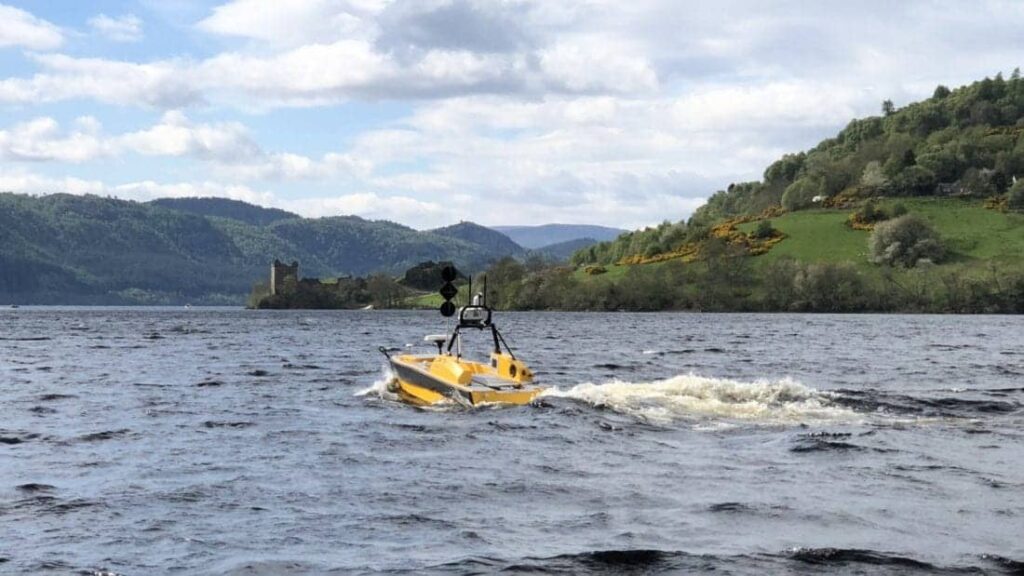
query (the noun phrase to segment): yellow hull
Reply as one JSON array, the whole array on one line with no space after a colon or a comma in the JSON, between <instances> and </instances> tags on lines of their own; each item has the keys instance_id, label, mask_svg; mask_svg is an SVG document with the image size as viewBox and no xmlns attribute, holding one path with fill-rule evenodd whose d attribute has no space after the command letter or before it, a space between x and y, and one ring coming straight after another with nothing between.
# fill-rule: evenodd
<instances>
[{"instance_id":1,"label":"yellow hull","mask_svg":"<svg viewBox=\"0 0 1024 576\"><path fill-rule=\"evenodd\" d=\"M451 400L468 405L496 404L524 405L534 400L544 389L532 383L532 373L520 362L505 355L493 354L491 364L469 361L446 355L427 356L402 355L391 358L391 364L396 375L397 392L407 402L418 405L429 405Z\"/></svg>"}]
</instances>

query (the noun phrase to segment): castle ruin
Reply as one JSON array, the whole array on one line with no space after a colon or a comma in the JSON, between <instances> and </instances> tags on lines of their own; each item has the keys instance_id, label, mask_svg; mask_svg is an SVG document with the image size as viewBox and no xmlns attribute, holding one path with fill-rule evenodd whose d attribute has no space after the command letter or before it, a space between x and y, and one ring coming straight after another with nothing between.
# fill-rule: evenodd
<instances>
[{"instance_id":1,"label":"castle ruin","mask_svg":"<svg viewBox=\"0 0 1024 576\"><path fill-rule=\"evenodd\" d=\"M294 278L296 282L299 280L298 269L299 265L297 261L293 261L290 265L280 262L276 258L271 267L270 288L271 295L275 295L283 293L285 279L290 276Z\"/></svg>"}]
</instances>

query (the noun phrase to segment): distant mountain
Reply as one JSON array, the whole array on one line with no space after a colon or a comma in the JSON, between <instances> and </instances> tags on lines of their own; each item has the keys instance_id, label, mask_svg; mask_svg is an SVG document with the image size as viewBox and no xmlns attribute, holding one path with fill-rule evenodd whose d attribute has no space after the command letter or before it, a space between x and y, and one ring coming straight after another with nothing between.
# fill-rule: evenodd
<instances>
[{"instance_id":1,"label":"distant mountain","mask_svg":"<svg viewBox=\"0 0 1024 576\"><path fill-rule=\"evenodd\" d=\"M621 229L590 225L546 224L537 226L495 226L490 228L506 235L522 247L530 249L536 249L564 242L585 238L590 238L599 242L614 239L626 231Z\"/></svg>"},{"instance_id":2,"label":"distant mountain","mask_svg":"<svg viewBox=\"0 0 1024 576\"><path fill-rule=\"evenodd\" d=\"M532 254L538 254L542 256L547 260L563 262L568 260L576 251L587 248L599 242L592 238L579 238L542 247L531 251Z\"/></svg>"},{"instance_id":3,"label":"distant mountain","mask_svg":"<svg viewBox=\"0 0 1024 576\"><path fill-rule=\"evenodd\" d=\"M0 192L0 302L109 304L128 303L203 303L242 304L253 283L266 278L271 260L300 261L300 276L327 277L385 272L396 275L425 260L452 261L466 271L477 270L508 253L448 235L418 231L395 223L351 217L308 219L231 201L187 203L188 210L170 209L165 202L140 203L101 197L60 194L37 197ZM209 208L212 214L196 214L197 207ZM274 220L264 226L247 221L264 222Z\"/></svg>"},{"instance_id":4,"label":"distant mountain","mask_svg":"<svg viewBox=\"0 0 1024 576\"><path fill-rule=\"evenodd\" d=\"M150 204L193 214L231 219L259 226L271 224L278 221L301 218L296 214L278 209L263 207L240 201L223 198L207 197L205 198L164 198L151 201Z\"/></svg>"},{"instance_id":5,"label":"distant mountain","mask_svg":"<svg viewBox=\"0 0 1024 576\"><path fill-rule=\"evenodd\" d=\"M520 257L525 255L526 250L506 235L496 230L473 223L464 221L457 224L429 231L437 235L458 239L480 246L491 253L506 256Z\"/></svg>"}]
</instances>

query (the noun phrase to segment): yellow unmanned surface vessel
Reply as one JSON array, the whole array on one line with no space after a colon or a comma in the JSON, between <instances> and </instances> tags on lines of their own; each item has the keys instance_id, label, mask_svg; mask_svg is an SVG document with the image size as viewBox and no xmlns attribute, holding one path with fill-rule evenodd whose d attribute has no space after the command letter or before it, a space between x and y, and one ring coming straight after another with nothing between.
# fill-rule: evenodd
<instances>
[{"instance_id":1,"label":"yellow unmanned surface vessel","mask_svg":"<svg viewBox=\"0 0 1024 576\"><path fill-rule=\"evenodd\" d=\"M483 294L477 294L470 305L458 309L458 321L450 334L426 336L424 340L437 345L437 354L423 355L406 354L391 355L381 346L380 351L386 355L396 377L389 387L405 401L419 405L429 405L444 401L453 401L469 405L492 404L528 404L544 389L533 383L533 373L521 360L517 359L492 321L492 310L486 306ZM462 357L462 332L467 329L489 331L493 341L493 349L487 362L472 361ZM446 301L447 306L442 306L442 315L451 316L455 313L454 305Z\"/></svg>"}]
</instances>

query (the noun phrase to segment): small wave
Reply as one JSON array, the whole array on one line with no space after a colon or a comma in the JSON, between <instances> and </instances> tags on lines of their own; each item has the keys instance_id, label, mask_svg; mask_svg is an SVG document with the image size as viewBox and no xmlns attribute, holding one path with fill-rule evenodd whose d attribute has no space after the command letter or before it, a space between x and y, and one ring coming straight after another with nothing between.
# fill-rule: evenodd
<instances>
[{"instance_id":1,"label":"small wave","mask_svg":"<svg viewBox=\"0 0 1024 576\"><path fill-rule=\"evenodd\" d=\"M987 415L1011 414L1020 410L1022 405L1012 401L980 400L957 397L920 397L882 392L874 390L862 390L840 389L831 394L836 404L863 412L881 412L897 415L911 415L921 417L956 418L969 418Z\"/></svg>"},{"instance_id":2,"label":"small wave","mask_svg":"<svg viewBox=\"0 0 1024 576\"><path fill-rule=\"evenodd\" d=\"M602 384L584 383L565 390L551 388L542 393L541 397L569 398L585 402L599 408L606 408L651 422L669 422L680 418L719 419L760 422L774 424L787 424L862 420L863 416L849 408L833 405L828 396L789 379L773 381L743 382L697 376L691 374L658 381L637 383L617 381Z\"/></svg>"},{"instance_id":3,"label":"small wave","mask_svg":"<svg viewBox=\"0 0 1024 576\"><path fill-rule=\"evenodd\" d=\"M987 561L997 566L1008 574L1017 575L1024 575L1024 561L1015 560L1001 556L990 554L982 555L982 559Z\"/></svg>"},{"instance_id":4,"label":"small wave","mask_svg":"<svg viewBox=\"0 0 1024 576\"><path fill-rule=\"evenodd\" d=\"M542 558L536 557L529 557L510 562L488 557L471 557L455 562L432 567L433 570L455 573L495 573L500 572L519 573L574 574L613 574L624 573L628 574L670 572L686 568L693 569L704 563L700 557L681 552L675 552L650 549L624 549L620 550L602 550L560 555Z\"/></svg>"},{"instance_id":5,"label":"small wave","mask_svg":"<svg viewBox=\"0 0 1024 576\"><path fill-rule=\"evenodd\" d=\"M247 428L255 425L255 423L247 421L215 421L210 420L203 422L203 426L210 429L217 428Z\"/></svg>"},{"instance_id":6,"label":"small wave","mask_svg":"<svg viewBox=\"0 0 1024 576\"><path fill-rule=\"evenodd\" d=\"M378 397L384 400L395 401L399 400L398 395L390 390L391 383L395 381L396 377L390 367L385 367L380 378L376 380L369 386L363 389L357 391L354 395L358 397Z\"/></svg>"},{"instance_id":7,"label":"small wave","mask_svg":"<svg viewBox=\"0 0 1024 576\"><path fill-rule=\"evenodd\" d=\"M798 453L821 452L856 452L865 451L864 447L847 442L821 439L822 438L803 438L795 444L790 450L790 452Z\"/></svg>"},{"instance_id":8,"label":"small wave","mask_svg":"<svg viewBox=\"0 0 1024 576\"><path fill-rule=\"evenodd\" d=\"M40 401L54 401L68 399L73 399L78 397L76 395L68 394L53 393L49 394L45 394L38 397Z\"/></svg>"},{"instance_id":9,"label":"small wave","mask_svg":"<svg viewBox=\"0 0 1024 576\"><path fill-rule=\"evenodd\" d=\"M124 436L130 433L130 429L120 429L118 430L110 430L86 434L78 437L78 440L84 442L92 442L109 440Z\"/></svg>"},{"instance_id":10,"label":"small wave","mask_svg":"<svg viewBox=\"0 0 1024 576\"><path fill-rule=\"evenodd\" d=\"M904 556L883 553L870 550L834 548L799 548L792 551L789 555L791 559L810 564L825 566L840 566L850 564L864 564L882 566L892 566L930 570L936 568L932 564Z\"/></svg>"},{"instance_id":11,"label":"small wave","mask_svg":"<svg viewBox=\"0 0 1024 576\"><path fill-rule=\"evenodd\" d=\"M709 505L708 507L708 511L718 513L730 513L739 512L744 513L751 512L754 510L751 506L738 502L723 502Z\"/></svg>"},{"instance_id":12,"label":"small wave","mask_svg":"<svg viewBox=\"0 0 1024 576\"><path fill-rule=\"evenodd\" d=\"M38 483L27 483L16 486L17 490L28 493L43 492L49 492L57 489L53 485Z\"/></svg>"},{"instance_id":13,"label":"small wave","mask_svg":"<svg viewBox=\"0 0 1024 576\"><path fill-rule=\"evenodd\" d=\"M323 367L313 364L302 364L286 363L282 365L282 368L292 370L321 370Z\"/></svg>"}]
</instances>

